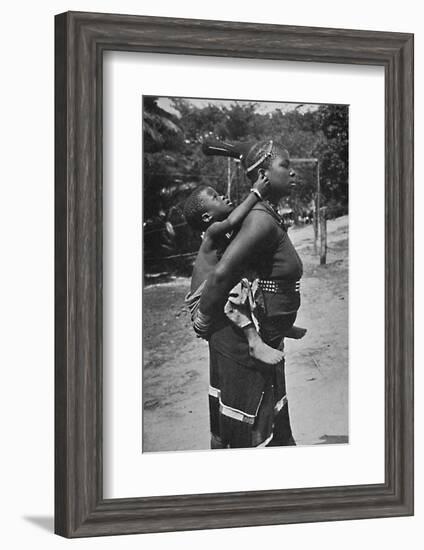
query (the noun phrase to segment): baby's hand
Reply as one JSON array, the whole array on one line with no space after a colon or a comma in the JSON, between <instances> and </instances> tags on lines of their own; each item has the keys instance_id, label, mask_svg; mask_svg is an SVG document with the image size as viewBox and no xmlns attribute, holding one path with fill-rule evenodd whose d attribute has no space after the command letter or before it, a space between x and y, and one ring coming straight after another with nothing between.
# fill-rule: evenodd
<instances>
[{"instance_id":1,"label":"baby's hand","mask_svg":"<svg viewBox=\"0 0 424 550\"><path fill-rule=\"evenodd\" d=\"M264 199L267 195L268 195L270 187L270 183L263 170L260 170L259 173L258 178L254 184L253 183L253 188L257 190Z\"/></svg>"}]
</instances>

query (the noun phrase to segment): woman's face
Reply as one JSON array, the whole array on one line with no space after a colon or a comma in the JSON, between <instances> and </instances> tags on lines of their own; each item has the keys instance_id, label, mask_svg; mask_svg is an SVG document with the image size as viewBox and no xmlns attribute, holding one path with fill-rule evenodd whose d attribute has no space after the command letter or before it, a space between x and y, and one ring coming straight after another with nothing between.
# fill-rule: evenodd
<instances>
[{"instance_id":1,"label":"woman's face","mask_svg":"<svg viewBox=\"0 0 424 550\"><path fill-rule=\"evenodd\" d=\"M277 197L282 197L290 194L291 191L295 185L294 177L295 175L294 171L290 168L290 161L288 153L282 152L276 157L272 159L271 164L265 172L265 174L269 179L271 186L271 193Z\"/></svg>"}]
</instances>

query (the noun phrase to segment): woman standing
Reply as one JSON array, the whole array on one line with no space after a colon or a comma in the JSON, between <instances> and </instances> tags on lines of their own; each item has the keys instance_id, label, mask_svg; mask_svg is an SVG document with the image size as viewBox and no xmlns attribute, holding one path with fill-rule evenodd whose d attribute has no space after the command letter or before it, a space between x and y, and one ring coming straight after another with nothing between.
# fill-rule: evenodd
<instances>
[{"instance_id":1,"label":"woman standing","mask_svg":"<svg viewBox=\"0 0 424 550\"><path fill-rule=\"evenodd\" d=\"M225 317L223 309L229 293L236 283L253 270L258 281L263 312L260 328L263 340L272 347L283 349L285 336L293 324L300 304L299 281L302 275L302 263L291 242L276 208L282 198L289 195L295 184L287 150L280 144L268 140L252 144L206 143L203 148L205 153L239 158L250 181L256 181L259 170L263 170L270 183L269 200L259 202L246 217L239 231L228 246L221 259L207 280L200 303L199 329L208 332L210 356L210 380L209 399L212 448L238 448L264 446L295 445L291 430L286 390L284 361L276 366L263 365L250 357L247 342L242 332Z\"/></svg>"}]
</instances>

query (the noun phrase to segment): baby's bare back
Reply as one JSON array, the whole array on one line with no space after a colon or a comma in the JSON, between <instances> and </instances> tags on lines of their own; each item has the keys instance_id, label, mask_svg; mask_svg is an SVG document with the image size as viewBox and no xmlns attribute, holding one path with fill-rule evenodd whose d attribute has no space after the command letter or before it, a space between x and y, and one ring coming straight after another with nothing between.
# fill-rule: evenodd
<instances>
[{"instance_id":1,"label":"baby's bare back","mask_svg":"<svg viewBox=\"0 0 424 550\"><path fill-rule=\"evenodd\" d=\"M217 264L219 260L218 253L219 246L217 240L212 237L205 234L205 236L200 247L194 264L191 282L191 292L193 292L206 280Z\"/></svg>"}]
</instances>

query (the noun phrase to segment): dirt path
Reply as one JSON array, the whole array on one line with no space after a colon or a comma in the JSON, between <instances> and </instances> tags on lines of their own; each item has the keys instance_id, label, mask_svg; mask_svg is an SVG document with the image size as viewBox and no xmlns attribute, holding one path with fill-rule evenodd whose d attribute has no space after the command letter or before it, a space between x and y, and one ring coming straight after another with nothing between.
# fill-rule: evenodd
<instances>
[{"instance_id":1,"label":"dirt path","mask_svg":"<svg viewBox=\"0 0 424 550\"><path fill-rule=\"evenodd\" d=\"M348 223L347 216L328 222L328 246L327 265L320 266L318 257L313 254L313 226L290 231L290 236L301 256L304 263L304 276L302 280L302 304L296 324L308 328L308 334L300 341L287 340L287 380L289 403L293 430L297 444L346 443L348 438ZM143 376L143 430L143 451L192 450L209 449L208 403L208 344L194 337L188 313L182 305L189 286L189 279L177 278L170 282L145 287L144 294L143 338L144 347Z\"/></svg>"}]
</instances>

